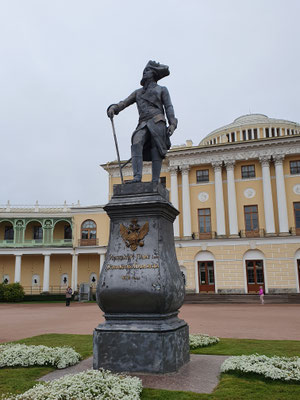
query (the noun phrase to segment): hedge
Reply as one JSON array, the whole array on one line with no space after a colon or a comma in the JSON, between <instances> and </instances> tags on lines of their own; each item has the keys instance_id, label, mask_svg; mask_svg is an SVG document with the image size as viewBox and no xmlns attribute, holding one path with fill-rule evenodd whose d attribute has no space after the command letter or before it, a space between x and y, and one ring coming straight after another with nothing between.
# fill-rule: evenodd
<instances>
[{"instance_id":1,"label":"hedge","mask_svg":"<svg viewBox=\"0 0 300 400\"><path fill-rule=\"evenodd\" d=\"M23 300L25 295L23 288L19 283L12 283L8 284L4 283L0 283L0 302L19 302Z\"/></svg>"}]
</instances>

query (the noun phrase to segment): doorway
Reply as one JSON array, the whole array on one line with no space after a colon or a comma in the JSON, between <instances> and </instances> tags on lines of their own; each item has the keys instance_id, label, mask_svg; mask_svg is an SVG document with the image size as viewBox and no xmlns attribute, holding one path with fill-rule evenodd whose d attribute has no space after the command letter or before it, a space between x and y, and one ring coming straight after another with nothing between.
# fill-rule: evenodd
<instances>
[{"instance_id":1,"label":"doorway","mask_svg":"<svg viewBox=\"0 0 300 400\"><path fill-rule=\"evenodd\" d=\"M207 293L211 292L215 293L215 287L214 266L214 262L212 261L199 261L198 264L199 287L199 292L207 292Z\"/></svg>"},{"instance_id":2,"label":"doorway","mask_svg":"<svg viewBox=\"0 0 300 400\"><path fill-rule=\"evenodd\" d=\"M246 269L247 279L248 293L258 293L259 291L260 286L262 286L265 292L264 282L263 261L264 260L246 260Z\"/></svg>"}]
</instances>

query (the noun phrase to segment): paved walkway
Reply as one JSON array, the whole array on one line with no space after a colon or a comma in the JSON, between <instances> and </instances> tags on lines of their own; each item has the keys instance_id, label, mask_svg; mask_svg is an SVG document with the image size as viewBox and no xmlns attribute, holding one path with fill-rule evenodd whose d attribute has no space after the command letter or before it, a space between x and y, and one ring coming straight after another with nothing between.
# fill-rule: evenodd
<instances>
[{"instance_id":1,"label":"paved walkway","mask_svg":"<svg viewBox=\"0 0 300 400\"><path fill-rule=\"evenodd\" d=\"M221 337L289 340L300 340L300 305L278 304L258 305L240 304L186 304L181 309L180 316L189 324L191 333L205 333ZM72 303L70 307L66 307L64 303L40 304L0 304L0 342L11 341L47 333L59 333L92 334L95 327L104 321L101 311L96 303L88 303L84 304Z\"/></svg>"},{"instance_id":2,"label":"paved walkway","mask_svg":"<svg viewBox=\"0 0 300 400\"><path fill-rule=\"evenodd\" d=\"M144 387L149 388L173 390L190 391L198 393L212 393L212 392L219 382L220 368L224 360L229 357L223 356L193 355L192 353L190 362L182 367L177 373L173 373L161 375L155 374L139 374L131 373L130 375L139 377L142 381ZM51 381L59 378L67 374L73 374L82 372L88 369L92 369L92 356L76 365L62 370L56 370L46 375L39 379L41 381Z\"/></svg>"}]
</instances>

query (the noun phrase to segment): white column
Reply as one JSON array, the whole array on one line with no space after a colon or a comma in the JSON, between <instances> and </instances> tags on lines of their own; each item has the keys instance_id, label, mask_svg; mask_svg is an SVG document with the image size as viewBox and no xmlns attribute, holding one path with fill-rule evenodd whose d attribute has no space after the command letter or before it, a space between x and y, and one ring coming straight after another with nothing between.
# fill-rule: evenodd
<instances>
[{"instance_id":1,"label":"white column","mask_svg":"<svg viewBox=\"0 0 300 400\"><path fill-rule=\"evenodd\" d=\"M284 135L287 135L287 128L284 128Z\"/></svg>"},{"instance_id":2,"label":"white column","mask_svg":"<svg viewBox=\"0 0 300 400\"><path fill-rule=\"evenodd\" d=\"M260 139L260 127L257 127L257 139Z\"/></svg>"},{"instance_id":3,"label":"white column","mask_svg":"<svg viewBox=\"0 0 300 400\"><path fill-rule=\"evenodd\" d=\"M265 216L266 234L274 235L275 233L274 215L273 204L271 184L270 173L270 164L269 166L270 158L268 157L261 157L260 160L262 167L263 186L264 208Z\"/></svg>"},{"instance_id":4,"label":"white column","mask_svg":"<svg viewBox=\"0 0 300 400\"><path fill-rule=\"evenodd\" d=\"M178 188L178 181L177 174L178 168L177 166L175 167L170 167L171 183L171 202L176 209L179 209L179 205ZM177 216L173 224L174 234L175 238L180 236L179 229L179 216Z\"/></svg>"},{"instance_id":5,"label":"white column","mask_svg":"<svg viewBox=\"0 0 300 400\"><path fill-rule=\"evenodd\" d=\"M21 282L21 255L15 255L15 275L14 282L16 283Z\"/></svg>"},{"instance_id":6,"label":"white column","mask_svg":"<svg viewBox=\"0 0 300 400\"><path fill-rule=\"evenodd\" d=\"M77 291L78 277L78 254L75 254L75 252L72 256L72 289L73 291Z\"/></svg>"},{"instance_id":7,"label":"white column","mask_svg":"<svg viewBox=\"0 0 300 400\"><path fill-rule=\"evenodd\" d=\"M100 254L100 260L99 273L99 277L105 260L105 254Z\"/></svg>"},{"instance_id":8,"label":"white column","mask_svg":"<svg viewBox=\"0 0 300 400\"><path fill-rule=\"evenodd\" d=\"M238 221L237 217L236 194L235 186L234 171L234 166L235 162L233 161L227 161L229 162L225 162L227 173L227 182L228 204L229 226L229 230L230 236L238 236Z\"/></svg>"},{"instance_id":9,"label":"white column","mask_svg":"<svg viewBox=\"0 0 300 400\"><path fill-rule=\"evenodd\" d=\"M284 155L275 155L274 159L275 161L276 188L277 194L278 211L279 223L279 232L282 234L286 234L289 232L288 223L288 216L287 209L286 194L284 176L283 167L283 163Z\"/></svg>"},{"instance_id":10,"label":"white column","mask_svg":"<svg viewBox=\"0 0 300 400\"><path fill-rule=\"evenodd\" d=\"M254 130L255 129L251 128L251 139L254 139Z\"/></svg>"},{"instance_id":11,"label":"white column","mask_svg":"<svg viewBox=\"0 0 300 400\"><path fill-rule=\"evenodd\" d=\"M246 140L249 140L248 131L248 129L245 129L245 132Z\"/></svg>"},{"instance_id":12,"label":"white column","mask_svg":"<svg viewBox=\"0 0 300 400\"><path fill-rule=\"evenodd\" d=\"M190 198L189 177L189 169L190 169L188 165L183 165L182 167L181 165L182 177L182 193L183 215L183 236L186 237L190 237L192 233L191 230L191 213Z\"/></svg>"},{"instance_id":13,"label":"white column","mask_svg":"<svg viewBox=\"0 0 300 400\"><path fill-rule=\"evenodd\" d=\"M223 195L222 172L222 162L215 162L211 164L214 166L215 178L215 193L216 209L217 231L217 235L220 236L224 236L226 235L225 224L224 201Z\"/></svg>"},{"instance_id":14,"label":"white column","mask_svg":"<svg viewBox=\"0 0 300 400\"><path fill-rule=\"evenodd\" d=\"M43 292L48 292L49 290L50 272L50 254L44 254L44 266L43 283Z\"/></svg>"},{"instance_id":15,"label":"white column","mask_svg":"<svg viewBox=\"0 0 300 400\"><path fill-rule=\"evenodd\" d=\"M266 138L266 127L263 127L263 137Z\"/></svg>"}]
</instances>

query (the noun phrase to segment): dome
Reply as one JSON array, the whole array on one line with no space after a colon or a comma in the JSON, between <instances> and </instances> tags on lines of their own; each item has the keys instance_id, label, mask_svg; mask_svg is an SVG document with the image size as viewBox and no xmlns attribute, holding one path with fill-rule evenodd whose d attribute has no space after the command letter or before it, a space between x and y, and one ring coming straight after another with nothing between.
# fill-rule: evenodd
<instances>
[{"instance_id":1,"label":"dome","mask_svg":"<svg viewBox=\"0 0 300 400\"><path fill-rule=\"evenodd\" d=\"M300 124L287 120L270 118L266 115L257 113L258 114L249 114L243 115L237 118L231 123L215 130L208 134L198 145L217 144L229 142L234 142L240 140L248 140L248 130L249 132L249 139L259 139L268 137L283 136L293 134L300 134ZM246 132L243 135L244 139L242 139L242 134L243 130ZM267 133L262 131L266 127ZM270 134L268 132L270 128ZM253 129L255 133L252 133ZM285 133L287 129L288 133Z\"/></svg>"}]
</instances>

